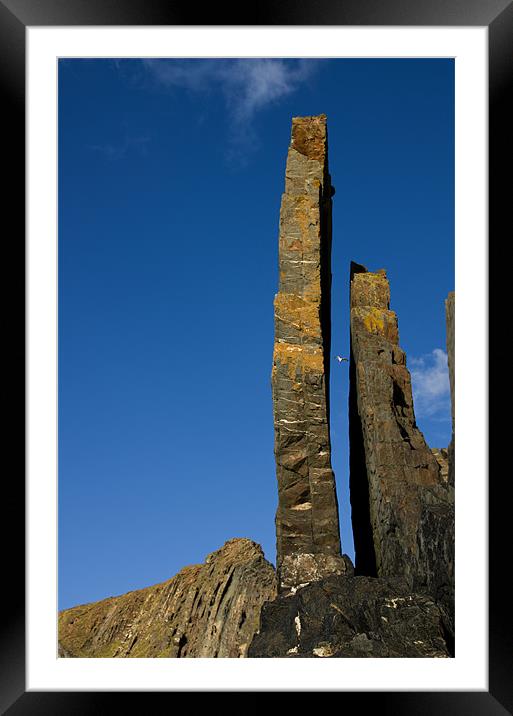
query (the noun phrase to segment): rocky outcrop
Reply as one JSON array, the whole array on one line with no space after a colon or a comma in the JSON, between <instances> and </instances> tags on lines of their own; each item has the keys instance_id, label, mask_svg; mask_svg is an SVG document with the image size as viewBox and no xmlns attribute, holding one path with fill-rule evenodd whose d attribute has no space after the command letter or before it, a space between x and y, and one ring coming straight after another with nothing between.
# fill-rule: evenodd
<instances>
[{"instance_id":1,"label":"rocky outcrop","mask_svg":"<svg viewBox=\"0 0 513 716\"><path fill-rule=\"evenodd\" d=\"M353 527L356 557L356 573L382 577L402 577L413 591L431 594L443 610L447 631L452 631L454 624L454 491L449 482L443 451L432 452L415 422L410 375L406 365L406 356L399 346L397 316L389 307L390 296L389 285L384 271L370 273L362 266L352 263L351 272L350 450L350 483Z\"/></svg>"},{"instance_id":2,"label":"rocky outcrop","mask_svg":"<svg viewBox=\"0 0 513 716\"><path fill-rule=\"evenodd\" d=\"M359 658L380 657L407 657L446 658L451 656L442 613L432 598L426 595L412 593L405 581L398 578L380 578L341 576L332 576L299 589L292 595L281 595L274 601L265 604L262 611L260 632L256 633L247 656L256 658L275 657L302 658L331 657Z\"/></svg>"},{"instance_id":3,"label":"rocky outcrop","mask_svg":"<svg viewBox=\"0 0 513 716\"><path fill-rule=\"evenodd\" d=\"M249 539L231 539L220 549L207 556L204 564L186 567L166 582L119 596L65 610L59 614L59 657L166 657L170 658L193 657L245 657L253 635L258 628L260 611L263 603L276 595L276 579L273 566L265 560L261 547Z\"/></svg>"},{"instance_id":4,"label":"rocky outcrop","mask_svg":"<svg viewBox=\"0 0 513 716\"><path fill-rule=\"evenodd\" d=\"M448 480L450 485L454 486L455 454L455 377L454 372L455 350L455 292L450 292L445 302L446 316L446 343L448 359L449 377L450 384L451 402L452 428L452 436L448 451Z\"/></svg>"},{"instance_id":5,"label":"rocky outcrop","mask_svg":"<svg viewBox=\"0 0 513 716\"><path fill-rule=\"evenodd\" d=\"M328 171L326 116L300 117L292 119L292 137L287 159L285 189L281 202L279 244L279 291L275 298L275 339L272 375L276 464L279 502L276 517L277 549L277 570L280 589L285 590L332 573L345 573L345 561L341 558L338 513L334 474L332 470L329 423L329 390L331 251L331 208L333 191Z\"/></svg>"},{"instance_id":6,"label":"rocky outcrop","mask_svg":"<svg viewBox=\"0 0 513 716\"><path fill-rule=\"evenodd\" d=\"M389 285L384 271L372 273L354 262L351 267L351 318L350 413L351 430L350 441L350 478L353 530L355 537L356 573L381 576L404 576L411 586L422 580L417 537L424 502L423 494L442 484L439 465L415 422L410 375L406 365L406 356L399 346L397 316L389 307L390 295Z\"/></svg>"}]
</instances>

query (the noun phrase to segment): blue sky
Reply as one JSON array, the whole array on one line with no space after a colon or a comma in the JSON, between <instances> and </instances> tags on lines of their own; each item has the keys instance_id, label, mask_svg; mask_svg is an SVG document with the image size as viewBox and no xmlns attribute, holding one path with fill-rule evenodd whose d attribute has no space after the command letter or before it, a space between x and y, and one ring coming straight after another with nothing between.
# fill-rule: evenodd
<instances>
[{"instance_id":1,"label":"blue sky","mask_svg":"<svg viewBox=\"0 0 513 716\"><path fill-rule=\"evenodd\" d=\"M417 421L431 447L447 446L450 438L450 409L445 348L444 298L454 287L454 69L452 60L60 60L59 77L59 609L165 581L185 565L199 562L230 538L244 535L262 544L267 558L275 563L274 516L277 502L270 379L273 343L273 300L277 287L278 220L292 116L327 114L330 170L336 191L333 208L332 369L331 392L333 464L337 479L343 550L353 556L348 491L348 366L333 359L349 352L348 278L351 259L373 270L386 267L391 286L391 308L398 313L400 338L412 372Z\"/></svg>"}]
</instances>

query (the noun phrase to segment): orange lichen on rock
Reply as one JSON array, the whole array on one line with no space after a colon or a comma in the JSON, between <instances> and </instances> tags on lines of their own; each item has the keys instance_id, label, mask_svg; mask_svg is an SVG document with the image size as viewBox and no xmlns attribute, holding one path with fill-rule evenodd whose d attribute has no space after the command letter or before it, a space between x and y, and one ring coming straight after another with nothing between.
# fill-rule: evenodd
<instances>
[{"instance_id":1,"label":"orange lichen on rock","mask_svg":"<svg viewBox=\"0 0 513 716\"><path fill-rule=\"evenodd\" d=\"M309 117L294 117L292 120L292 140L291 147L307 157L314 160L324 161L326 154L326 115L322 114L321 115Z\"/></svg>"},{"instance_id":2,"label":"orange lichen on rock","mask_svg":"<svg viewBox=\"0 0 513 716\"><path fill-rule=\"evenodd\" d=\"M275 436L275 449L279 502L276 518L277 546L277 567L280 589L286 590L333 573L345 573L345 563L341 557L336 489L331 464L328 406L330 294L331 210L333 192L328 171L326 116L293 118L291 144L289 148L280 213L279 256L280 284L274 303L275 331L272 378Z\"/></svg>"},{"instance_id":3,"label":"orange lichen on rock","mask_svg":"<svg viewBox=\"0 0 513 716\"><path fill-rule=\"evenodd\" d=\"M378 308L374 306L367 306L365 307L359 306L352 309L352 316L354 321L360 321L368 333L382 336L393 344L398 344L398 331L396 314L392 311Z\"/></svg>"},{"instance_id":4,"label":"orange lichen on rock","mask_svg":"<svg viewBox=\"0 0 513 716\"><path fill-rule=\"evenodd\" d=\"M321 348L309 345L299 345L282 342L275 344L273 359L273 370L279 364L283 364L287 365L289 377L294 381L298 375L304 376L306 372L322 374L324 371L324 356Z\"/></svg>"},{"instance_id":5,"label":"orange lichen on rock","mask_svg":"<svg viewBox=\"0 0 513 716\"><path fill-rule=\"evenodd\" d=\"M385 271L386 270L382 269L376 272L356 273L353 277L351 287L351 307L362 306L380 308L388 310L390 301L390 290Z\"/></svg>"},{"instance_id":6,"label":"orange lichen on rock","mask_svg":"<svg viewBox=\"0 0 513 716\"><path fill-rule=\"evenodd\" d=\"M321 335L320 316L320 303L317 301L306 300L301 296L293 294L288 294L278 293L275 298L275 318L287 325L290 325L303 333L307 336L320 339Z\"/></svg>"}]
</instances>

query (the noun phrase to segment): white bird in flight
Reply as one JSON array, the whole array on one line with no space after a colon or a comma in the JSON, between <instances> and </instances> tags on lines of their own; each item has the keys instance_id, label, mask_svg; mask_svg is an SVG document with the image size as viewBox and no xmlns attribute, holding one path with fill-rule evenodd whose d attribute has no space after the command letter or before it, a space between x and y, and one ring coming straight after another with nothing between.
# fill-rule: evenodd
<instances>
[{"instance_id":1,"label":"white bird in flight","mask_svg":"<svg viewBox=\"0 0 513 716\"><path fill-rule=\"evenodd\" d=\"M338 355L337 354L336 358L339 362L340 363L344 361L349 361L349 358L345 358Z\"/></svg>"}]
</instances>

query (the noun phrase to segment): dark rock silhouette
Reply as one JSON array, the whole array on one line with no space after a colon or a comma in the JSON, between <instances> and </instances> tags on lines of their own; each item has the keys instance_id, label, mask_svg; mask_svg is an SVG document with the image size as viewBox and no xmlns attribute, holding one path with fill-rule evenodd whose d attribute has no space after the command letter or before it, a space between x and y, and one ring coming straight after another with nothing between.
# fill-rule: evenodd
<instances>
[{"instance_id":1,"label":"dark rock silhouette","mask_svg":"<svg viewBox=\"0 0 513 716\"><path fill-rule=\"evenodd\" d=\"M264 605L262 610L260 632L255 634L247 656L256 658L275 657L340 657L349 658L372 657L430 657L445 658L450 656L442 613L430 596L411 593L406 583L398 577L385 579L365 577L338 576L334 575L299 589L295 594L288 596L283 595Z\"/></svg>"}]
</instances>

